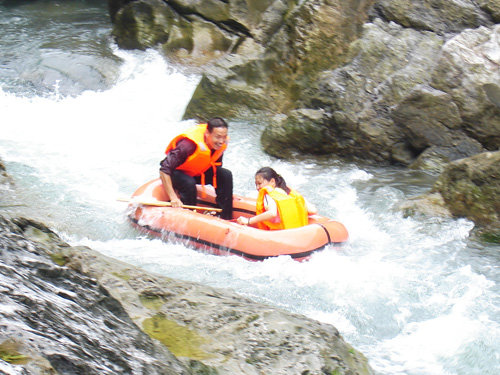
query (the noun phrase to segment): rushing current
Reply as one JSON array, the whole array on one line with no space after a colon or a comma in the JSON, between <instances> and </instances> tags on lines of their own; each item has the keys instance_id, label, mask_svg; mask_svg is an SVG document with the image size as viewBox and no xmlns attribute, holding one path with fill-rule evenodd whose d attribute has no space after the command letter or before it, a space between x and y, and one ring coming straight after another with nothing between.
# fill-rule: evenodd
<instances>
[{"instance_id":1,"label":"rushing current","mask_svg":"<svg viewBox=\"0 0 500 375\"><path fill-rule=\"evenodd\" d=\"M171 66L155 51L121 51L110 38L111 26L105 1L9 1L0 2L0 155L16 184L17 190L2 188L3 203L0 212L17 212L44 222L72 245L86 245L107 255L162 275L235 290L245 296L334 325L348 342L365 354L377 374L435 375L440 374L483 375L500 373L500 247L482 245L469 239L473 223L464 219L450 220L428 217L404 218L396 206L407 198L426 192L437 177L427 173L395 168L377 167L345 162L333 157L319 159L307 157L282 162L264 154L258 137L266 124L260 119L249 118L230 122L230 144L223 162L234 174L236 194L256 196L252 175L260 166L270 165L283 175L289 185L299 190L319 208L320 213L343 222L350 232L350 242L340 250L327 249L301 264L285 256L252 263L236 256L220 257L194 251L184 246L148 237L131 228L125 217L126 204L116 198L131 195L141 184L158 177L159 164L169 139L195 122L181 120L183 112L200 78Z\"/></svg>"}]
</instances>

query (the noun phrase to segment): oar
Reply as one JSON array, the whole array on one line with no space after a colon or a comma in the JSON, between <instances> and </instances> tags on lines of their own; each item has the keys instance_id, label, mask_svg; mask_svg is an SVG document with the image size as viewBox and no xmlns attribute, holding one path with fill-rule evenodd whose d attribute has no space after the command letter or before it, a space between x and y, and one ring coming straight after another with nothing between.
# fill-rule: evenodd
<instances>
[{"instance_id":1,"label":"oar","mask_svg":"<svg viewBox=\"0 0 500 375\"><path fill-rule=\"evenodd\" d=\"M117 198L118 201L134 203L142 205L156 206L163 207L171 207L171 202L159 201L138 201L133 199L123 198ZM209 211L222 212L222 209L218 208L207 207L199 206L186 205L182 205L182 208L201 210Z\"/></svg>"}]
</instances>

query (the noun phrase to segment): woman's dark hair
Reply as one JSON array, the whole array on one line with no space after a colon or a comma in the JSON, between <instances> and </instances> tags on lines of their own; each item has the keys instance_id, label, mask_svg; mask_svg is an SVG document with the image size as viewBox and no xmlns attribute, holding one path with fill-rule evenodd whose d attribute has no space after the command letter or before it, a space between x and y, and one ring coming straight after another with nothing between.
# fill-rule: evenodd
<instances>
[{"instance_id":1,"label":"woman's dark hair","mask_svg":"<svg viewBox=\"0 0 500 375\"><path fill-rule=\"evenodd\" d=\"M286 182L282 176L278 174L275 170L269 167L262 167L256 172L255 176L260 175L266 180L269 181L274 178L276 183L276 186L282 189L288 194L290 193L290 189L286 184Z\"/></svg>"},{"instance_id":2,"label":"woman's dark hair","mask_svg":"<svg viewBox=\"0 0 500 375\"><path fill-rule=\"evenodd\" d=\"M219 117L214 117L207 122L207 129L211 134L214 128L223 127L228 128L228 125L226 121Z\"/></svg>"}]
</instances>

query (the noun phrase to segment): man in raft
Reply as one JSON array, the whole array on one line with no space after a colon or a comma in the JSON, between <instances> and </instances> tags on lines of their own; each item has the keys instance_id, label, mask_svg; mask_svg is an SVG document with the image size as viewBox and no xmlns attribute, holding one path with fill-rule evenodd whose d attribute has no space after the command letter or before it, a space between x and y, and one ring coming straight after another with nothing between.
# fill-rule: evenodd
<instances>
[{"instance_id":1,"label":"man in raft","mask_svg":"<svg viewBox=\"0 0 500 375\"><path fill-rule=\"evenodd\" d=\"M317 210L315 206L309 203L296 191L288 187L283 177L270 167L263 167L256 172L255 179L255 183L256 187L259 192L256 205L256 215L249 218L241 216L236 221L243 225L257 225L259 229L270 230L290 229L308 225L308 215L316 214Z\"/></svg>"},{"instance_id":2,"label":"man in raft","mask_svg":"<svg viewBox=\"0 0 500 375\"><path fill-rule=\"evenodd\" d=\"M211 184L215 189L217 196L217 203L222 209L220 217L228 220L232 219L233 203L233 179L231 171L222 167L222 158L228 142L228 124L221 118L216 117L207 122L188 129L183 133L175 137L168 145L166 151L166 157L160 162L160 176L164 189L170 199L172 207L177 208L186 205L197 205L197 195L196 184Z\"/></svg>"}]
</instances>

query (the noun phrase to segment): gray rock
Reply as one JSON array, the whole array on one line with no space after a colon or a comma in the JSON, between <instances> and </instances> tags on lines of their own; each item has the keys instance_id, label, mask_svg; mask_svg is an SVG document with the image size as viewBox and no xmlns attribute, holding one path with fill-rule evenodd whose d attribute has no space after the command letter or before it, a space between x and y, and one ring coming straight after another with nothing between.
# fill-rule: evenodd
<instances>
[{"instance_id":1,"label":"gray rock","mask_svg":"<svg viewBox=\"0 0 500 375\"><path fill-rule=\"evenodd\" d=\"M450 163L437 180L431 192L439 192L443 197L452 214L457 217L466 217L471 219L479 226L495 226L500 228L500 151L494 152L486 152Z\"/></svg>"},{"instance_id":2,"label":"gray rock","mask_svg":"<svg viewBox=\"0 0 500 375\"><path fill-rule=\"evenodd\" d=\"M421 1L403 0L379 0L374 8L387 20L395 22L403 26L419 30L424 30L442 33L452 33L459 32L467 28L476 28L482 25L487 25L491 26L493 23L488 14L478 7L475 1L467 0L457 1L435 0L425 0ZM484 8L487 8L486 3Z\"/></svg>"},{"instance_id":3,"label":"gray rock","mask_svg":"<svg viewBox=\"0 0 500 375\"><path fill-rule=\"evenodd\" d=\"M401 130L405 138L411 147L419 156L409 167L413 168L440 171L451 161L467 157L485 151L481 144L476 140L467 136L466 132L462 129L463 125L459 110L449 94L426 86L418 86L396 107L391 116L395 123Z\"/></svg>"},{"instance_id":4,"label":"gray rock","mask_svg":"<svg viewBox=\"0 0 500 375\"><path fill-rule=\"evenodd\" d=\"M364 32L361 39L351 45L351 54L356 57L348 64L335 70L321 73L316 82L304 95L303 107L324 110L325 118L320 122L326 127L325 131L331 134L332 145L325 145L325 153L335 149L335 153L344 156L351 156L383 162L396 162L408 165L415 160L415 151L391 117L391 111L394 105L413 92L414 88L429 81L436 62L435 59L444 41L432 33L405 29L393 23L388 24L378 19L364 26ZM287 139L279 139L284 145ZM295 142L290 142L287 147L291 147Z\"/></svg>"},{"instance_id":5,"label":"gray rock","mask_svg":"<svg viewBox=\"0 0 500 375\"><path fill-rule=\"evenodd\" d=\"M274 156L292 155L297 152L329 153L421 168L442 169L446 161L500 147L500 111L499 26L494 24L500 8L497 1L387 0L351 0L346 2L318 0L309 0L297 3L283 0L228 1L222 2L210 0L159 2L155 0L140 0L124 4L124 0L110 0L117 40L128 30L119 27L129 18L121 19L117 16L127 9L137 9L134 18L142 31L135 36L141 46L160 45L169 58L200 67L203 76L183 117L205 119L213 116L238 117L263 114L272 119L262 138L264 149ZM140 4L148 4L147 12L139 13ZM170 16L161 17L164 8L170 8ZM269 112L287 116L269 116ZM157 10L151 10L154 4L159 4ZM315 116L302 115L316 111Z\"/></svg>"},{"instance_id":6,"label":"gray rock","mask_svg":"<svg viewBox=\"0 0 500 375\"><path fill-rule=\"evenodd\" d=\"M458 160L448 164L437 180L430 192L403 203L400 207L407 215L413 215L420 214L459 218L464 217L475 222L475 234L487 241L500 243L500 151L494 152L485 152L466 158Z\"/></svg>"},{"instance_id":7,"label":"gray rock","mask_svg":"<svg viewBox=\"0 0 500 375\"><path fill-rule=\"evenodd\" d=\"M485 12L490 15L494 23L500 23L500 3L496 0L478 0L477 2L481 9Z\"/></svg>"},{"instance_id":8,"label":"gray rock","mask_svg":"<svg viewBox=\"0 0 500 375\"><path fill-rule=\"evenodd\" d=\"M470 137L476 139L487 149L491 151L500 148L500 109L498 105L498 86L500 82L500 24L490 28L481 27L474 30L466 30L445 43L441 52L431 83L433 87L449 94L459 110L463 123L462 127Z\"/></svg>"},{"instance_id":9,"label":"gray rock","mask_svg":"<svg viewBox=\"0 0 500 375\"><path fill-rule=\"evenodd\" d=\"M119 301L114 298L92 277L59 265L54 261L64 262L64 255L79 250L71 248L41 224L22 219L11 221L0 216L0 287L2 291L0 295L0 355L2 360L15 365L16 369L24 374L138 374L143 373L169 375L190 373L168 350L139 329L125 311Z\"/></svg>"},{"instance_id":10,"label":"gray rock","mask_svg":"<svg viewBox=\"0 0 500 375\"><path fill-rule=\"evenodd\" d=\"M121 48L128 49L146 49L167 41L171 33L171 28L175 21L176 14L162 0L142 0L127 3L120 8L113 17L114 21L113 35L117 43Z\"/></svg>"},{"instance_id":11,"label":"gray rock","mask_svg":"<svg viewBox=\"0 0 500 375\"><path fill-rule=\"evenodd\" d=\"M229 290L221 290L150 274L136 267L111 259L84 247L70 247L42 224L24 219L8 220L0 216L0 272L2 337L0 349L8 349L9 357L30 374L40 374L52 371L61 374L220 374L319 374L326 373L349 374L373 374L364 356L344 342L338 331L332 326L244 298Z\"/></svg>"}]
</instances>

